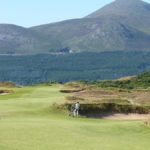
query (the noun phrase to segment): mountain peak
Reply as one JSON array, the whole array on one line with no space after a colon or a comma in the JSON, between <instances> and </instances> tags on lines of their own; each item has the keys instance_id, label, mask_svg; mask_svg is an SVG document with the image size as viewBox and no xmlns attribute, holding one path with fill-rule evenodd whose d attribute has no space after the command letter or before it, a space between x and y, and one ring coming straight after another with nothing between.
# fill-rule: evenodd
<instances>
[{"instance_id":1,"label":"mountain peak","mask_svg":"<svg viewBox=\"0 0 150 150\"><path fill-rule=\"evenodd\" d=\"M114 0L117 2L122 2L120 1L129 2L133 2L142 1L140 0Z\"/></svg>"},{"instance_id":2,"label":"mountain peak","mask_svg":"<svg viewBox=\"0 0 150 150\"><path fill-rule=\"evenodd\" d=\"M144 1L140 0L116 0L113 2L117 3L122 4L120 3L127 4L133 4L142 3L146 3Z\"/></svg>"},{"instance_id":3,"label":"mountain peak","mask_svg":"<svg viewBox=\"0 0 150 150\"><path fill-rule=\"evenodd\" d=\"M149 13L150 16L150 5L150 4L145 2L141 0L115 0L115 1L107 5L93 13L87 16L86 18L95 18L106 15L113 15L126 16L124 17L129 16L129 17L132 15L130 14L138 16L138 14L140 14Z\"/></svg>"}]
</instances>

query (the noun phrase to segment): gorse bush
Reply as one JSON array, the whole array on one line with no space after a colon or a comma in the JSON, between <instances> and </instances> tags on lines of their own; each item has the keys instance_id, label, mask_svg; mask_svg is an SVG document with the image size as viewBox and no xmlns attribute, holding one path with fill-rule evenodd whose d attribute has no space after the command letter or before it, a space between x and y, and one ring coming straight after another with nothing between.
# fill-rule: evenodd
<instances>
[{"instance_id":1,"label":"gorse bush","mask_svg":"<svg viewBox=\"0 0 150 150\"><path fill-rule=\"evenodd\" d=\"M130 90L136 88L146 88L150 87L150 71L148 72L146 72L137 76L138 77L134 77L128 80L116 80L100 81L93 81L87 83L93 85L94 85L98 87L108 88L109 87L124 89L126 89Z\"/></svg>"}]
</instances>

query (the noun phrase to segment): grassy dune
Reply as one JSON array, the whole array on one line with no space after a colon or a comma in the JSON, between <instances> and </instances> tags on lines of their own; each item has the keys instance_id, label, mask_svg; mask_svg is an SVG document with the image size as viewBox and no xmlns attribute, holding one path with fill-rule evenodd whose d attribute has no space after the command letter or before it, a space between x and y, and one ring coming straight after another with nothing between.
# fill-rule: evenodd
<instances>
[{"instance_id":1,"label":"grassy dune","mask_svg":"<svg viewBox=\"0 0 150 150\"><path fill-rule=\"evenodd\" d=\"M62 86L58 85L52 86L39 86L16 88L18 87L8 89L14 91L10 94L4 95L0 95L0 150L78 150L120 150L144 150L150 147L150 128L144 125L143 121L121 121L101 120L97 119L77 118L72 118L67 116L65 112L61 112L57 111L52 107L53 103L64 103L65 99L65 96L70 95L63 93L59 92Z\"/></svg>"}]
</instances>

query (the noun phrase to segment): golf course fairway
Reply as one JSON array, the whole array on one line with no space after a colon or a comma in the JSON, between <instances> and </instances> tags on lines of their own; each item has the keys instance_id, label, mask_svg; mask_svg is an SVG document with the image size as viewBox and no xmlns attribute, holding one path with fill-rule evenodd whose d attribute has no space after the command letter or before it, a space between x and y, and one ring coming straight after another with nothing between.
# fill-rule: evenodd
<instances>
[{"instance_id":1,"label":"golf course fairway","mask_svg":"<svg viewBox=\"0 0 150 150\"><path fill-rule=\"evenodd\" d=\"M61 85L46 86L43 85L39 86L35 86L16 88L18 87L10 88L12 90L12 94L0 95L0 150L146 150L150 149L150 127L144 125L143 121L120 121L100 119L78 118L74 118L70 117L63 111L56 110L52 107L54 103L63 103L67 94L59 93Z\"/></svg>"}]
</instances>

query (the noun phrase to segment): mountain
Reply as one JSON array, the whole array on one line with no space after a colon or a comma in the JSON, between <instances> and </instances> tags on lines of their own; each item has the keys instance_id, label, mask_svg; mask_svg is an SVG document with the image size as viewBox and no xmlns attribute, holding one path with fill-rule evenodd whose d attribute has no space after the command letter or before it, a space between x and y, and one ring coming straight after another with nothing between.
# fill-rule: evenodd
<instances>
[{"instance_id":1,"label":"mountain","mask_svg":"<svg viewBox=\"0 0 150 150\"><path fill-rule=\"evenodd\" d=\"M142 31L146 33L150 33L150 4L142 1L140 0L117 0L112 3L108 5L107 5L93 13L87 16L87 18L98 18L102 16L113 15L120 16L124 17L124 20L132 26L137 29Z\"/></svg>"},{"instance_id":2,"label":"mountain","mask_svg":"<svg viewBox=\"0 0 150 150\"><path fill-rule=\"evenodd\" d=\"M0 54L32 54L41 53L41 50L45 47L46 43L46 38L43 37L45 36L40 35L29 29L14 25L8 24L0 24ZM47 47L46 48L47 50Z\"/></svg>"},{"instance_id":3,"label":"mountain","mask_svg":"<svg viewBox=\"0 0 150 150\"><path fill-rule=\"evenodd\" d=\"M47 25L32 28L35 32L36 31L41 34L45 34L50 40L54 38L58 40L61 43L62 47L68 47L73 51L77 52L84 51L100 51L133 50L149 50L150 46L150 35L144 33L128 25L121 17L115 16L107 16L103 17L99 18L92 18L88 19L88 18L73 20L66 21L55 24Z\"/></svg>"},{"instance_id":4,"label":"mountain","mask_svg":"<svg viewBox=\"0 0 150 150\"><path fill-rule=\"evenodd\" d=\"M61 52L64 50L72 52L80 52L87 51L91 52L112 51L150 51L150 4L144 2L140 0L117 0L97 11L83 18L79 19L68 20L56 23L49 24L37 26L29 28L25 28L17 26L4 24L0 25L0 53L29 54L45 53L56 52Z\"/></svg>"}]
</instances>

